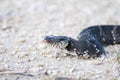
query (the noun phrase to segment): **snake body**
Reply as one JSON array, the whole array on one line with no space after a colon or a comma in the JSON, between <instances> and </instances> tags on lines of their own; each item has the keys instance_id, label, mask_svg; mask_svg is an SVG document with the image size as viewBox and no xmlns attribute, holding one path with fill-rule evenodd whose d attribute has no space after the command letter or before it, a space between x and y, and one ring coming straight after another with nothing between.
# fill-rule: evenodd
<instances>
[{"instance_id":1,"label":"snake body","mask_svg":"<svg viewBox=\"0 0 120 80\"><path fill-rule=\"evenodd\" d=\"M46 41L44 42L46 42L54 47L63 48L69 51L75 51L78 56L81 57L85 57L89 58L93 57L91 58L99 57L103 54L105 54L104 46L112 45L116 44L120 44L120 25L97 25L95 26L91 26L84 29L80 32L77 38L78 39L74 39L70 37L64 36L57 36L49 35L51 36L46 36L44 40Z\"/></svg>"}]
</instances>

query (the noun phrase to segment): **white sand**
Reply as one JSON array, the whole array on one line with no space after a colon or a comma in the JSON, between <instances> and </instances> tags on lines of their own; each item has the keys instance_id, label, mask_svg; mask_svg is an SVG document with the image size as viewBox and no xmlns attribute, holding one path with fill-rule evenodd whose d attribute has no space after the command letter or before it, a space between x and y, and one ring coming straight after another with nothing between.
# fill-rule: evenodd
<instances>
[{"instance_id":1,"label":"white sand","mask_svg":"<svg viewBox=\"0 0 120 80\"><path fill-rule=\"evenodd\" d=\"M120 74L117 69L118 67L116 59L115 61L115 56L119 51L120 53L120 45L112 46L110 46L106 48L107 54L108 57L102 62L101 60L87 60L77 59L77 56L73 57L67 57L64 55L65 51L62 51L48 47L42 42L43 38L47 35L64 35L76 38L80 31L84 28L88 26L102 24L120 24L120 1L118 0L0 0L0 80L53 80L57 77L64 77L71 78L71 80L77 80L75 79L86 80L120 80ZM61 55L57 57L56 59L57 53Z\"/></svg>"}]
</instances>

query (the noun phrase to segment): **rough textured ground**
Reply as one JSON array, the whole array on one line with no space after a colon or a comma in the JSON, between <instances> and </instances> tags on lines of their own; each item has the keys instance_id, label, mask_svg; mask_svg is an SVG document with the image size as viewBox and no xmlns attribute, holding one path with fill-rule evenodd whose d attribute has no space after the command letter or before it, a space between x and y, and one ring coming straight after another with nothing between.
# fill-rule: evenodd
<instances>
[{"instance_id":1,"label":"rough textured ground","mask_svg":"<svg viewBox=\"0 0 120 80\"><path fill-rule=\"evenodd\" d=\"M54 35L64 35L76 38L80 31L84 28L88 26L102 24L120 24L120 1L118 0L64 0L0 0L0 80L53 80L56 78L56 80L111 80L120 80L120 72L118 71L118 67L120 67L117 62L116 59L115 55L119 52L120 52L120 45L110 46L106 48L107 56L102 62L101 59L87 60L77 59L77 56L73 57L65 56L65 53L69 53L68 52L55 49L48 47L42 42L43 38L47 35L53 34ZM56 77L63 77L62 79ZM59 54L60 56L57 55Z\"/></svg>"}]
</instances>

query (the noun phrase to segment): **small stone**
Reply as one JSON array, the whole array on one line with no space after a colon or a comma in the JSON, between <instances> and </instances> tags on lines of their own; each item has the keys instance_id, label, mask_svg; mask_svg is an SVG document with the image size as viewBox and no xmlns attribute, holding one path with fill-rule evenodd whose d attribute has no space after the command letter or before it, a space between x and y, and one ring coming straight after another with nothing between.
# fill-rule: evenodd
<instances>
[{"instance_id":1,"label":"small stone","mask_svg":"<svg viewBox=\"0 0 120 80\"><path fill-rule=\"evenodd\" d=\"M65 77L59 77L55 78L55 80L71 80L69 78Z\"/></svg>"},{"instance_id":2,"label":"small stone","mask_svg":"<svg viewBox=\"0 0 120 80\"><path fill-rule=\"evenodd\" d=\"M47 75L51 75L52 73L52 71L50 70L48 70L44 73Z\"/></svg>"},{"instance_id":3,"label":"small stone","mask_svg":"<svg viewBox=\"0 0 120 80\"><path fill-rule=\"evenodd\" d=\"M38 67L43 67L43 64L38 64Z\"/></svg>"},{"instance_id":4,"label":"small stone","mask_svg":"<svg viewBox=\"0 0 120 80\"><path fill-rule=\"evenodd\" d=\"M3 26L2 25L1 30L7 30L12 28L12 26Z\"/></svg>"},{"instance_id":5,"label":"small stone","mask_svg":"<svg viewBox=\"0 0 120 80\"><path fill-rule=\"evenodd\" d=\"M19 42L22 43L24 43L26 40L24 38L20 38Z\"/></svg>"}]
</instances>

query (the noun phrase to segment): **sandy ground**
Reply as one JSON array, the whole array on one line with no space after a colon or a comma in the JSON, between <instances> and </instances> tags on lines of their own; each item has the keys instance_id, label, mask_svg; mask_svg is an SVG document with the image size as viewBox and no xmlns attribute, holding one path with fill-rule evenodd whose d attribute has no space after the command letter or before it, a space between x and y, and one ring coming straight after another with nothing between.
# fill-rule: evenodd
<instances>
[{"instance_id":1,"label":"sandy ground","mask_svg":"<svg viewBox=\"0 0 120 80\"><path fill-rule=\"evenodd\" d=\"M120 80L120 72L118 71L119 65L116 60L116 55L120 50L120 45L110 46L106 48L107 56L103 61L101 59L85 60L81 59L77 59L77 55L73 57L65 56L66 51L52 48L51 47L47 47L42 41L45 36L53 34L54 35L65 35L71 37L76 38L80 31L84 28L92 25L107 24L120 24L120 1L118 0L63 0L0 0L0 80L55 80L53 79L60 80Z\"/></svg>"}]
</instances>

